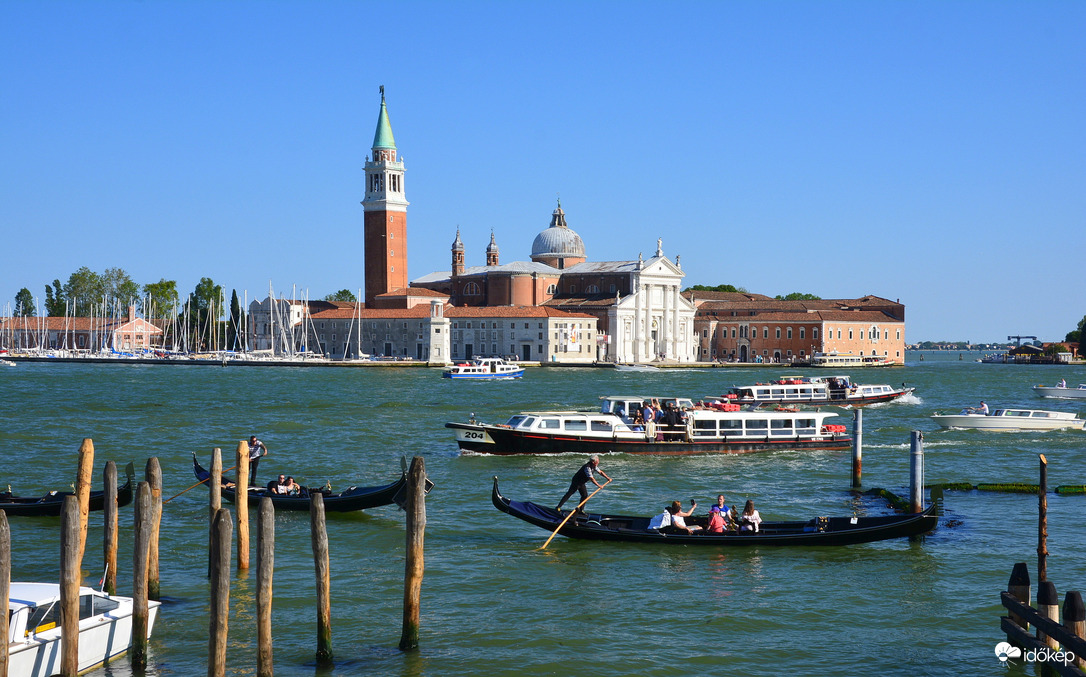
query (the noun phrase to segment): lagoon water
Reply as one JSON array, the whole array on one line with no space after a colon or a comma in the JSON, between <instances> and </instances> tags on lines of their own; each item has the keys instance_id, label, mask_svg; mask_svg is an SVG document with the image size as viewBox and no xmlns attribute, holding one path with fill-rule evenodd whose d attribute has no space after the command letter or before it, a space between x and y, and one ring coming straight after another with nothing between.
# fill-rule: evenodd
<instances>
[{"instance_id":1,"label":"lagoon water","mask_svg":"<svg viewBox=\"0 0 1086 677\"><path fill-rule=\"evenodd\" d=\"M531 369L523 380L490 383L450 382L435 369L336 369L44 364L23 364L0 373L2 483L24 496L70 485L82 437L94 438L98 482L104 460L135 461L140 478L148 455L161 458L167 497L193 484L191 452L207 464L214 446L231 459L238 440L257 433L271 450L259 467L264 481L283 471L305 484L382 484L398 477L401 457L421 456L436 487L428 498L420 650L399 652L404 568L404 515L395 506L330 517L334 672L315 668L314 578L307 514L277 515L274 624L275 674L470 675L762 675L795 674L987 675L1034 674L1033 666L1004 666L995 657L1002 608L998 601L1014 562L1027 562L1036 587L1037 496L947 491L945 523L923 540L811 549L683 547L670 549L555 539L545 552L537 549L548 534L494 510L488 494L495 474L506 496L553 505L584 458L461 455L443 422L477 416L497 423L519 409L590 407L604 394L718 395L729 385L768 380L784 372L767 369L700 369L621 373L606 369ZM986 400L989 404L1083 412L1081 403L1038 399L1028 389L1039 382L1086 382L1086 368L977 364L973 353L909 353L907 367L849 372L858 382L911 384L919 389L909 400L864 409L863 485L908 494L910 430L924 431L927 482L1038 482L1038 453L1048 456L1050 486L1086 483L1086 432L996 433L939 430L927 416ZM672 458L604 456L601 467L616 480L590 504L605 512L654 513L673 498L708 506L720 491L736 504L752 497L766 520L888 511L884 501L850 493L850 451L808 451ZM162 524L161 564L164 601L151 643L150 675L206 674L208 589L206 574L207 492L201 486L167 503ZM1086 496L1049 496L1049 571L1058 592L1086 588ZM12 518L13 580L59 580L59 521ZM232 581L228 671L239 676L255 674L255 567ZM93 513L84 566L88 585L101 577L101 513ZM121 593L130 592L132 507L121 509ZM126 658L92 674L130 675ZM837 422L852 424L849 410Z\"/></svg>"}]
</instances>

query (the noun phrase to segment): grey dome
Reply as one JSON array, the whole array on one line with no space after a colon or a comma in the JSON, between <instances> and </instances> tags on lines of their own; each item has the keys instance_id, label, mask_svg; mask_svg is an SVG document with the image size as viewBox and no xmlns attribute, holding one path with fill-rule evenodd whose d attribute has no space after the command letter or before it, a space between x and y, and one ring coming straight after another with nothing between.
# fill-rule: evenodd
<instances>
[{"instance_id":1,"label":"grey dome","mask_svg":"<svg viewBox=\"0 0 1086 677\"><path fill-rule=\"evenodd\" d=\"M550 226L538 234L533 243L531 254L533 258L540 256L575 257L585 257L585 249L583 241L580 236L566 225L564 212L559 204L553 213Z\"/></svg>"}]
</instances>

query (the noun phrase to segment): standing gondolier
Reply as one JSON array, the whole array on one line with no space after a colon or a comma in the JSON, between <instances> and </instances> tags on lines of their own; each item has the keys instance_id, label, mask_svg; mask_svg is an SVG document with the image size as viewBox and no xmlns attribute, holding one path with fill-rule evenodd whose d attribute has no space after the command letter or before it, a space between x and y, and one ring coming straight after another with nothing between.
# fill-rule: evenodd
<instances>
[{"instance_id":1,"label":"standing gondolier","mask_svg":"<svg viewBox=\"0 0 1086 677\"><path fill-rule=\"evenodd\" d=\"M249 438L248 444L249 448L250 476L249 486L256 486L257 469L260 458L268 454L268 450L265 444L254 435Z\"/></svg>"},{"instance_id":2,"label":"standing gondolier","mask_svg":"<svg viewBox=\"0 0 1086 677\"><path fill-rule=\"evenodd\" d=\"M569 489L556 506L556 510L560 511L562 506L575 492L579 492L581 499L580 503L584 502L588 497L588 493L585 485L590 481L598 487L603 487L593 476L597 472L609 481L612 479L599 467L599 456L593 455L588 462L581 466L572 478Z\"/></svg>"}]
</instances>

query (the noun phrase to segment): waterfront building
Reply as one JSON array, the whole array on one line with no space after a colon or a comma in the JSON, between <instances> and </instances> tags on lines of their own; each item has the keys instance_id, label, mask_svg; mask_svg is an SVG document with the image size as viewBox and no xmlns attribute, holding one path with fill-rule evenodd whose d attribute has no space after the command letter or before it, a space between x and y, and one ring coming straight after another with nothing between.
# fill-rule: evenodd
<instances>
[{"instance_id":1,"label":"waterfront building","mask_svg":"<svg viewBox=\"0 0 1086 677\"><path fill-rule=\"evenodd\" d=\"M10 350L60 350L89 352L110 351L127 352L163 348L163 329L152 322L137 316L134 306L129 306L127 317L0 317L0 347Z\"/></svg>"}]
</instances>

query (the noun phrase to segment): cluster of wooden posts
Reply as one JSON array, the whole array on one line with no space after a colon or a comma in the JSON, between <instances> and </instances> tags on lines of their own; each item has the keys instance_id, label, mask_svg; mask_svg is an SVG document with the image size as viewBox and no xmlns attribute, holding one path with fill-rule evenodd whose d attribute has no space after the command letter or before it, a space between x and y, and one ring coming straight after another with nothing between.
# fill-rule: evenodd
<instances>
[{"instance_id":1,"label":"cluster of wooden posts","mask_svg":"<svg viewBox=\"0 0 1086 677\"><path fill-rule=\"evenodd\" d=\"M209 484L209 569L211 601L208 676L225 676L229 606L231 547L233 542L234 521L229 511L221 507L222 454L219 448L213 450ZM423 458L415 457L410 465L404 508L406 512L406 555L403 624L399 648L405 652L418 647L421 588L424 565L423 548L426 517L425 504L426 473ZM259 503L257 523L257 677L273 676L271 615L274 560L274 508L270 498L264 496ZM332 666L331 617L329 554L323 494L312 492L310 511L311 539L316 576L317 610L317 640L316 661L319 666ZM241 571L250 567L248 502L240 498L248 495L249 461L248 443L240 441L236 453L237 568Z\"/></svg>"},{"instance_id":2,"label":"cluster of wooden posts","mask_svg":"<svg viewBox=\"0 0 1086 677\"><path fill-rule=\"evenodd\" d=\"M1063 621L1061 625L1059 602L1055 586L1047 577L1047 458L1039 454L1040 480L1038 487L1038 573L1039 583L1036 608L1031 606L1031 583L1027 565L1023 563L1015 563L1005 592L1001 592L1001 603L1010 614L1001 618L1001 630L1007 633L1008 642L1014 646L1031 652L1041 669L1043 675L1055 673L1078 677L1086 676L1086 613L1080 591L1067 591L1063 606ZM1031 625L1035 628L1035 635L1028 632Z\"/></svg>"},{"instance_id":3,"label":"cluster of wooden posts","mask_svg":"<svg viewBox=\"0 0 1086 677\"><path fill-rule=\"evenodd\" d=\"M61 675L67 677L78 675L79 597L94 457L93 441L87 438L80 447L75 495L65 497L61 518L60 608L62 641ZM146 465L146 480L138 484L135 495L133 566L133 604L132 644L129 654L133 667L146 668L150 600L159 600L159 532L163 508L161 467L157 458L149 458ZM233 517L221 504L222 450L214 449L210 485L209 569L211 605L208 676L225 676ZM403 625L399 648L407 652L418 647L421 587L424 566L425 494L426 476L423 458L414 457L409 471L405 504L407 533ZM273 675L271 621L272 584L274 564L274 509L269 498L261 499L257 525L257 674L261 677ZM323 495L315 491L311 497L311 532L317 584L317 663L324 666L332 666L329 553ZM104 592L116 595L118 534L117 467L109 460L104 469ZM250 568L248 502L240 498L248 495L249 458L247 441L242 440L237 447L237 569ZM10 578L10 531L6 514L0 509L0 596L4 604L0 617L0 675L8 674L8 606Z\"/></svg>"}]
</instances>

